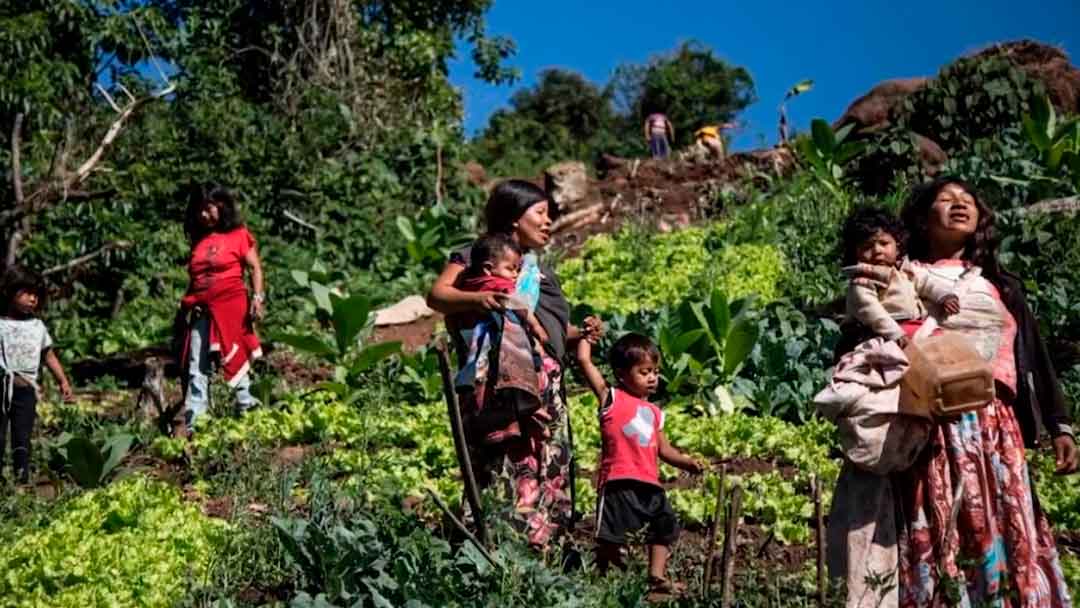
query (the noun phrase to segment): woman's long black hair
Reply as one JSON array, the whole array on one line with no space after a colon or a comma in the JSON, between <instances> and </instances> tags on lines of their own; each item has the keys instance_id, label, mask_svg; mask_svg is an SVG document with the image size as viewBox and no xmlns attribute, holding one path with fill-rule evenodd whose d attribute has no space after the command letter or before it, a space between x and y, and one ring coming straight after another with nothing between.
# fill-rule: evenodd
<instances>
[{"instance_id":1,"label":"woman's long black hair","mask_svg":"<svg viewBox=\"0 0 1080 608\"><path fill-rule=\"evenodd\" d=\"M933 180L915 187L901 211L901 217L909 232L908 253L911 259L925 261L929 253L928 230L928 222L930 211L938 195L944 187L951 184L958 186L973 197L979 216L975 232L971 236L965 246L962 259L981 268L983 276L1001 290L1005 290L1004 272L997 255L998 243L995 231L995 214L979 195L974 187L962 179L952 176L941 176Z\"/></svg>"},{"instance_id":2,"label":"woman's long black hair","mask_svg":"<svg viewBox=\"0 0 1080 608\"><path fill-rule=\"evenodd\" d=\"M197 184L191 188L184 223L184 231L193 246L211 232L228 232L241 226L242 222L237 211L234 196L230 190L217 183ZM215 203L219 210L219 222L211 231L203 226L199 218L203 205L207 200Z\"/></svg>"},{"instance_id":3,"label":"woman's long black hair","mask_svg":"<svg viewBox=\"0 0 1080 608\"><path fill-rule=\"evenodd\" d=\"M513 224L533 205L545 201L549 202L549 217L554 221L558 215L558 210L549 194L534 184L524 180L512 179L500 182L492 191L485 208L485 216L488 233L507 235L512 234L514 230Z\"/></svg>"}]
</instances>

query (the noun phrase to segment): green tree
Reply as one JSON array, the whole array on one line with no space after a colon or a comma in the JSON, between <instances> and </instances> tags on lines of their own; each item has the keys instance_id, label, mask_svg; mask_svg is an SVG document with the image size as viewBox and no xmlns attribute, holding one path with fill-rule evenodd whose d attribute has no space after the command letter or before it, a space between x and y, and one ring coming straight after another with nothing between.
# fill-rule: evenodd
<instances>
[{"instance_id":1,"label":"green tree","mask_svg":"<svg viewBox=\"0 0 1080 608\"><path fill-rule=\"evenodd\" d=\"M658 111L667 115L675 129L676 140L685 142L691 133L702 125L732 121L736 114L755 100L754 83L746 68L734 66L715 56L712 50L698 42L686 42L672 53L654 58L646 65L625 65L618 67L608 86L608 91L624 121L622 137L641 142L641 123L647 115Z\"/></svg>"},{"instance_id":2,"label":"green tree","mask_svg":"<svg viewBox=\"0 0 1080 608\"><path fill-rule=\"evenodd\" d=\"M610 139L615 118L608 95L577 72L558 69L549 69L542 72L536 85L518 90L510 99L511 108L496 111L491 117L487 127L474 143L473 149L479 161L497 174L528 174L546 163L572 158L589 161Z\"/></svg>"}]
</instances>

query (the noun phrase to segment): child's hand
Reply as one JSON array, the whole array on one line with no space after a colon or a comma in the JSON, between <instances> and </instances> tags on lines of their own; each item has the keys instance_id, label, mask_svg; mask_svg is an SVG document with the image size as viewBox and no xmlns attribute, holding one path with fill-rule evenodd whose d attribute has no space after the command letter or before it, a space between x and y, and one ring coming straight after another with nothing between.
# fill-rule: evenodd
<instances>
[{"instance_id":1,"label":"child's hand","mask_svg":"<svg viewBox=\"0 0 1080 608\"><path fill-rule=\"evenodd\" d=\"M60 384L59 388L63 401L69 403L74 401L75 397L70 383L65 381Z\"/></svg>"},{"instance_id":2,"label":"child's hand","mask_svg":"<svg viewBox=\"0 0 1080 608\"><path fill-rule=\"evenodd\" d=\"M604 333L604 326L602 320L595 316L589 316L584 319L582 331L582 337L592 344L597 344Z\"/></svg>"},{"instance_id":3,"label":"child's hand","mask_svg":"<svg viewBox=\"0 0 1080 608\"><path fill-rule=\"evenodd\" d=\"M692 458L688 458L683 468L688 472L695 475L700 475L703 471L705 469L705 465L700 460Z\"/></svg>"},{"instance_id":4,"label":"child's hand","mask_svg":"<svg viewBox=\"0 0 1080 608\"><path fill-rule=\"evenodd\" d=\"M940 303L942 306L946 314L951 315L956 314L960 312L960 305L958 296L954 294L950 294L942 299Z\"/></svg>"}]
</instances>

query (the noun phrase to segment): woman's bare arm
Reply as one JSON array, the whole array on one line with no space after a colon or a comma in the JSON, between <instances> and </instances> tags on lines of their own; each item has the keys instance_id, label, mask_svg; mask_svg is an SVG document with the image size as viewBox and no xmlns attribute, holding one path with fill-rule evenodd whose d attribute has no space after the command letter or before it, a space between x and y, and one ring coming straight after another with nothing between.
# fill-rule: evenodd
<instances>
[{"instance_id":1,"label":"woman's bare arm","mask_svg":"<svg viewBox=\"0 0 1080 608\"><path fill-rule=\"evenodd\" d=\"M433 284L427 298L427 305L437 311L447 315L464 312L488 310L502 310L508 296L493 292L467 292L459 289L454 285L465 268L458 263L448 263Z\"/></svg>"},{"instance_id":2,"label":"woman's bare arm","mask_svg":"<svg viewBox=\"0 0 1080 608\"><path fill-rule=\"evenodd\" d=\"M252 283L254 292L254 296L251 301L251 315L257 319L262 319L265 313L265 293L264 276L260 258L254 244L246 253L243 258L245 265L251 269Z\"/></svg>"}]
</instances>

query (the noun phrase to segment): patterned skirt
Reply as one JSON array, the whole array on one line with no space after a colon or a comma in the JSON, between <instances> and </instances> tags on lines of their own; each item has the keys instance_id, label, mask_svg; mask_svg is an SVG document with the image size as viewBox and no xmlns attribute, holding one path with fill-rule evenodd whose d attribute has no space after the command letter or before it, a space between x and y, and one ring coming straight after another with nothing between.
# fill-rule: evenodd
<instances>
[{"instance_id":1,"label":"patterned skirt","mask_svg":"<svg viewBox=\"0 0 1080 608\"><path fill-rule=\"evenodd\" d=\"M983 409L964 414L959 420L940 424L931 434L929 445L911 469L895 476L900 521L899 542L900 564L899 575L900 607L907 608L958 606L967 608L984 607L1059 608L1072 606L1049 524L1033 496L1021 432L1011 408L997 399ZM953 515L955 497L961 498L957 513Z\"/></svg>"},{"instance_id":2,"label":"patterned skirt","mask_svg":"<svg viewBox=\"0 0 1080 608\"><path fill-rule=\"evenodd\" d=\"M570 528L573 516L571 463L572 451L568 411L562 395L562 371L559 363L545 356L543 363L548 388L541 413L521 422L520 437L495 446L482 447L472 453L478 484L506 494L504 498L513 503L510 520L515 529L525 534L530 545L542 549Z\"/></svg>"}]
</instances>

